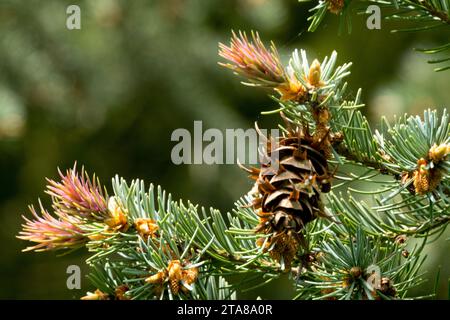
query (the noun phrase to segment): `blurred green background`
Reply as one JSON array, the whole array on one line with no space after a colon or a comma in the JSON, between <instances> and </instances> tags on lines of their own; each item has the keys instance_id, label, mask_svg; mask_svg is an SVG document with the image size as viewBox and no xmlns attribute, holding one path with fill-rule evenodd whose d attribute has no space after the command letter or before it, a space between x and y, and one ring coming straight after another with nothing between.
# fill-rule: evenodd
<instances>
[{"instance_id":1,"label":"blurred green background","mask_svg":"<svg viewBox=\"0 0 450 320\"><path fill-rule=\"evenodd\" d=\"M204 206L213 206L224 211L230 210L235 200L250 189L251 183L237 166L172 165L170 158L172 131L177 128L193 129L193 120L203 120L203 128L250 128L257 119L263 128L275 127L277 117L261 117L259 113L272 107L273 103L262 90L243 87L235 76L217 65L218 42L228 42L231 29L258 30L264 40L274 40L285 62L293 48L306 48L310 57L322 59L334 50L338 51L340 63L353 61L349 98L362 86L368 114L373 122L382 115L421 113L424 108L447 108L450 100L450 71L435 74L426 62L427 56L411 51L413 47L439 44L439 39L448 39L449 35L442 32L391 34L383 21L382 30L368 31L362 17L354 17L352 34L337 35L337 17L329 16L315 33L307 33L307 14L313 3L300 4L295 0L172 0L146 1L105 0L87 1L10 1L0 0L0 257L0 298L25 299L55 299L78 298L91 288L87 280L83 279L82 290L69 291L66 287L66 267L71 264L77 264L87 271L82 261L88 255L83 251L57 258L54 253L20 253L27 244L14 238L20 229L22 213L28 215L27 204L36 203L39 196L48 205L48 199L43 192L46 177L56 178L56 167L69 168L76 161L97 174L105 184L117 173L127 179L138 178L161 185L177 198L184 198ZM426 294L431 290L438 267L442 265L439 298L448 298L448 280L450 272L449 241L441 240L428 247L429 258L424 268L431 280L413 294ZM286 278L268 288L238 297L287 299L293 296ZM78 4L81 8L82 30L66 30L66 9L69 4Z\"/></svg>"}]
</instances>

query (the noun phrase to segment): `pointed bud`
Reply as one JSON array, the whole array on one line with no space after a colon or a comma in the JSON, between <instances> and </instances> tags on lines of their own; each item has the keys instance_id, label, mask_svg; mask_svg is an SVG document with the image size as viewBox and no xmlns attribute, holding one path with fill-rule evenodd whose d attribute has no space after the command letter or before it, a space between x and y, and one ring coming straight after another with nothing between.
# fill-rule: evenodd
<instances>
[{"instance_id":1,"label":"pointed bud","mask_svg":"<svg viewBox=\"0 0 450 320\"><path fill-rule=\"evenodd\" d=\"M308 77L308 83L313 87L319 87L323 86L323 82L321 80L321 66L318 60L316 58L311 65L309 70Z\"/></svg>"}]
</instances>

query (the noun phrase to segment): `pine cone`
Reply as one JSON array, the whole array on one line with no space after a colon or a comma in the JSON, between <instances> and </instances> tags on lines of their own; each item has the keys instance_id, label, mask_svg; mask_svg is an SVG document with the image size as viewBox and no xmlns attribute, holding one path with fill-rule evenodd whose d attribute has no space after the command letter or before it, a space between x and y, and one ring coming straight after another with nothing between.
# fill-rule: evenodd
<instances>
[{"instance_id":1,"label":"pine cone","mask_svg":"<svg viewBox=\"0 0 450 320\"><path fill-rule=\"evenodd\" d=\"M321 216L325 216L321 200L321 193L330 192L331 184L326 152L321 141L309 134L308 128L299 128L289 130L286 135L277 139L268 140L265 157L267 161L258 168L246 169L256 181L255 187L257 195L252 204L260 217L260 224L256 227L256 232L267 234L275 233L272 237L268 239L267 247L274 245L270 253L273 258L279 261L283 260L288 270L302 240L301 232L307 223ZM276 161L275 166L268 159ZM276 160L270 158L276 156ZM261 239L258 243L262 243Z\"/></svg>"}]
</instances>

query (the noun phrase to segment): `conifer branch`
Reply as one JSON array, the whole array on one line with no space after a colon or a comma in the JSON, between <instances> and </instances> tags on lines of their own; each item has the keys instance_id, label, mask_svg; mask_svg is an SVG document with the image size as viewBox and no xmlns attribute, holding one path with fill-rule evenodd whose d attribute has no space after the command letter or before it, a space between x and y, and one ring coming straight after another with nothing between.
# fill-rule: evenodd
<instances>
[{"instance_id":1,"label":"conifer branch","mask_svg":"<svg viewBox=\"0 0 450 320\"><path fill-rule=\"evenodd\" d=\"M320 0L317 5L310 10L312 14L308 19L310 23L308 31L312 32L316 31L320 24L328 13L337 15L339 19L339 33L346 27L351 33L351 16L353 12L360 14L366 14L367 7L370 5L378 5L382 10L383 19L397 21L407 26L400 29L393 29L392 32L414 32L427 31L437 29L443 29L443 32L450 32L450 0L357 0ZM450 42L446 42L434 48L422 49L414 49L427 54L435 54L450 50ZM434 68L435 71L442 71L450 69L450 65L444 65L450 59L448 55L437 59L429 60L428 63L433 64L444 64L439 67ZM299 2L309 2L312 0L299 0Z\"/></svg>"},{"instance_id":2,"label":"conifer branch","mask_svg":"<svg viewBox=\"0 0 450 320\"><path fill-rule=\"evenodd\" d=\"M266 114L281 114L283 136L267 138L265 157L271 160L255 168L244 168L255 181L254 188L236 203L232 212L224 214L212 208L208 210L184 201L176 201L159 187L146 187L142 180L127 182L118 176L113 179L111 196L95 177L90 179L83 169L78 173L76 167L60 175L61 182L49 181L47 192L52 198L52 214L41 206L41 215L31 208L34 220L26 219L19 237L35 244L24 250L73 250L86 247L91 255L86 261L91 268L90 279L96 289L81 299L235 299L239 290L247 290L264 285L285 273L290 273L298 298L317 299L394 299L407 297L409 289L422 282L420 267L425 259L421 251L431 235L439 235L449 223L450 128L446 111L440 116L434 111L427 110L422 118L403 116L391 124L384 119L379 131L374 131L361 112L360 90L353 101L344 100L347 84L342 80L349 75L350 62L336 67L337 54L309 63L305 51L294 51L288 64L283 66L273 43L268 50L255 32L250 39L241 32L233 35L230 46L220 44L220 55L228 61L222 65L247 78L245 83L269 89L279 108ZM351 185L362 180L377 188L367 192ZM410 248L407 237L422 238L423 245ZM367 171L361 174L349 173L348 167L356 164ZM376 205L355 199L360 194L369 194ZM240 283L227 282L229 276L244 276ZM393 176L390 180L375 180L380 174ZM334 189L347 186L347 194L338 193Z\"/></svg>"}]
</instances>

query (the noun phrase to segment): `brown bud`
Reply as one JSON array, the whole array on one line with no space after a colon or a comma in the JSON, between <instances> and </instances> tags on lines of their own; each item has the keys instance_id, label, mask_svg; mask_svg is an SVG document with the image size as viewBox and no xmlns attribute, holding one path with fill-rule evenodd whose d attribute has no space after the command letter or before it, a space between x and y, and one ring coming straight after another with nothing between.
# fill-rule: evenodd
<instances>
[{"instance_id":1,"label":"brown bud","mask_svg":"<svg viewBox=\"0 0 450 320\"><path fill-rule=\"evenodd\" d=\"M406 258L410 257L409 256L409 251L405 249L402 251L402 256Z\"/></svg>"},{"instance_id":2,"label":"brown bud","mask_svg":"<svg viewBox=\"0 0 450 320\"><path fill-rule=\"evenodd\" d=\"M361 277L362 273L362 269L359 267L355 266L350 269L349 274L355 279L357 279Z\"/></svg>"},{"instance_id":3,"label":"brown bud","mask_svg":"<svg viewBox=\"0 0 450 320\"><path fill-rule=\"evenodd\" d=\"M332 13L337 15L338 14L341 12L345 4L345 1L343 0L328 0L328 10Z\"/></svg>"},{"instance_id":4,"label":"brown bud","mask_svg":"<svg viewBox=\"0 0 450 320\"><path fill-rule=\"evenodd\" d=\"M400 244L402 244L406 242L407 238L407 236L403 234L402 235L398 235L395 239L395 243Z\"/></svg>"}]
</instances>

